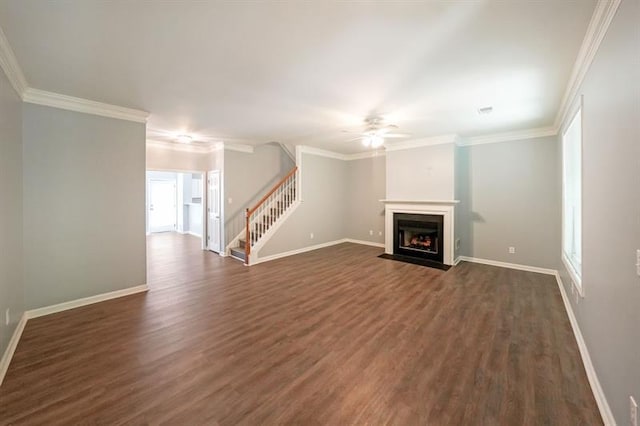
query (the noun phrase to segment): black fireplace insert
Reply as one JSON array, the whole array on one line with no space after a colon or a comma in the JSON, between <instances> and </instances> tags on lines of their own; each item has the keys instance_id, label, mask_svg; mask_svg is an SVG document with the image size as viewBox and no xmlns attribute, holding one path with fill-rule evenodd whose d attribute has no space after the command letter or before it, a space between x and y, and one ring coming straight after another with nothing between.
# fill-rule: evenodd
<instances>
[{"instance_id":1,"label":"black fireplace insert","mask_svg":"<svg viewBox=\"0 0 640 426\"><path fill-rule=\"evenodd\" d=\"M394 213L394 246L393 251L394 255L398 255L411 257L419 259L426 259L438 262L443 263L443 215L417 214Z\"/></svg>"}]
</instances>

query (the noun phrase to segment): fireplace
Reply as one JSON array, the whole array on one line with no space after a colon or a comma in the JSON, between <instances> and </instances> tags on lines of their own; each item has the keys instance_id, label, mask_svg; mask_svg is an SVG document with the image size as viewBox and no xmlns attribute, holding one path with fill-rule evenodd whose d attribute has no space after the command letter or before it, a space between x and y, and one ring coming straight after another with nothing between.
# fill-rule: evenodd
<instances>
[{"instance_id":1,"label":"fireplace","mask_svg":"<svg viewBox=\"0 0 640 426\"><path fill-rule=\"evenodd\" d=\"M392 200L386 199L381 201L385 204L385 254L390 256L403 257L407 259L413 259L419 264L428 263L452 266L454 262L454 207L460 201L454 200ZM417 238L412 246L410 237L408 243L403 240L404 247L400 248L400 236L398 232L396 217L400 219L404 216L403 220L419 222L428 222L424 232L417 232L414 228L421 229L421 226L407 226L409 233L418 234L412 236ZM434 237L434 230L437 230L437 241ZM407 250L402 254L398 254L398 250ZM405 228L404 237L409 235ZM432 225L434 221L438 225Z\"/></svg>"},{"instance_id":2,"label":"fireplace","mask_svg":"<svg viewBox=\"0 0 640 426\"><path fill-rule=\"evenodd\" d=\"M444 257L444 242L443 227L444 215L423 214L393 213L393 220L394 237L393 244L393 254L403 256L420 259L425 259L443 263Z\"/></svg>"}]
</instances>

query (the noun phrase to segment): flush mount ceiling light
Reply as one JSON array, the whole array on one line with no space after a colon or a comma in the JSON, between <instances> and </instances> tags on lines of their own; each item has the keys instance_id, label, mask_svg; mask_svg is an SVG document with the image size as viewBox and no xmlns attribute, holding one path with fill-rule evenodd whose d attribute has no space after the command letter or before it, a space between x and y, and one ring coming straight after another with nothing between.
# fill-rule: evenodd
<instances>
[{"instance_id":1,"label":"flush mount ceiling light","mask_svg":"<svg viewBox=\"0 0 640 426\"><path fill-rule=\"evenodd\" d=\"M190 143L194 140L193 139L190 135L182 134L177 136L176 137L176 141L182 143Z\"/></svg>"},{"instance_id":2,"label":"flush mount ceiling light","mask_svg":"<svg viewBox=\"0 0 640 426\"><path fill-rule=\"evenodd\" d=\"M484 115L492 113L493 109L493 107L491 106L487 106L479 108L478 109L477 111L479 115Z\"/></svg>"}]
</instances>

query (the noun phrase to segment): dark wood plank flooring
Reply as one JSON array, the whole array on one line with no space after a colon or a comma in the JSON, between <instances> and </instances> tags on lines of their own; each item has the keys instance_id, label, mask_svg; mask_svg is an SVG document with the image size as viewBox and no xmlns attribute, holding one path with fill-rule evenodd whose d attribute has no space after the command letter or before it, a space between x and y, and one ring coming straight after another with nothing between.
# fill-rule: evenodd
<instances>
[{"instance_id":1,"label":"dark wood plank flooring","mask_svg":"<svg viewBox=\"0 0 640 426\"><path fill-rule=\"evenodd\" d=\"M197 238L167 233L148 237L149 292L29 320L0 392L0 424L204 424L215 425L256 424L541 425L583 425L602 424L554 277L469 263L444 271L376 258L381 249L352 244L344 244L247 268L237 261L201 251Z\"/></svg>"}]
</instances>

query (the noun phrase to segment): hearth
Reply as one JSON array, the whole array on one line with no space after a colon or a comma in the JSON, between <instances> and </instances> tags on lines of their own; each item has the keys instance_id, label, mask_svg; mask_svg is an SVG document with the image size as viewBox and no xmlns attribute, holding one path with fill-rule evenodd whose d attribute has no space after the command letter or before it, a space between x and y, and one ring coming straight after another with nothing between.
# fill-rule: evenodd
<instances>
[{"instance_id":1,"label":"hearth","mask_svg":"<svg viewBox=\"0 0 640 426\"><path fill-rule=\"evenodd\" d=\"M401 256L421 263L438 263L450 266L454 265L454 210L459 201L455 200L397 200L386 199L381 200L385 205L385 255L397 257ZM396 215L403 220L422 222L435 222L439 225L427 224L426 231L423 236L418 247L411 247L411 240L409 240L409 247L403 249L399 247L399 235L397 228ZM427 244L424 240L427 235L431 238L429 245L437 249L423 250L423 254L410 249L421 248ZM437 241L434 243L432 230L438 229ZM405 254L398 254L398 250L406 250ZM437 254L432 252L437 250Z\"/></svg>"},{"instance_id":2,"label":"hearth","mask_svg":"<svg viewBox=\"0 0 640 426\"><path fill-rule=\"evenodd\" d=\"M423 214L393 213L393 220L394 235L393 246L393 254L419 259L425 259L442 263L444 259L444 252L443 215Z\"/></svg>"}]
</instances>

